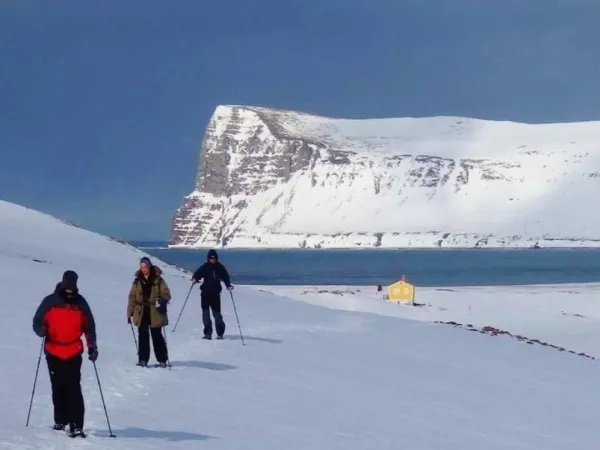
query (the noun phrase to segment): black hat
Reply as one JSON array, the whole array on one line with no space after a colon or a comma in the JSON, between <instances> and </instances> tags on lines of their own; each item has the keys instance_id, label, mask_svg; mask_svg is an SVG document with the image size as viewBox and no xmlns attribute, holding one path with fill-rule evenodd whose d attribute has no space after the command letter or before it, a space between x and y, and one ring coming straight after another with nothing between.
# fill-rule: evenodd
<instances>
[{"instance_id":1,"label":"black hat","mask_svg":"<svg viewBox=\"0 0 600 450\"><path fill-rule=\"evenodd\" d=\"M64 272L62 279L62 288L66 290L77 291L77 287L78 275L75 271L71 270L68 270Z\"/></svg>"},{"instance_id":2,"label":"black hat","mask_svg":"<svg viewBox=\"0 0 600 450\"><path fill-rule=\"evenodd\" d=\"M207 259L211 259L209 258L213 257L218 260L218 255L216 251L217 250L212 249L210 250L209 250L207 255Z\"/></svg>"}]
</instances>

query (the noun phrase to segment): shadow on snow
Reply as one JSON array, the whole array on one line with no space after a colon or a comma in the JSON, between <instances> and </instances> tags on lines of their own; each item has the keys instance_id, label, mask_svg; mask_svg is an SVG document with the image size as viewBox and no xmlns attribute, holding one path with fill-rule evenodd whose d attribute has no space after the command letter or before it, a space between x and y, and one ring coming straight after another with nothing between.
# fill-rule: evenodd
<instances>
[{"instance_id":1,"label":"shadow on snow","mask_svg":"<svg viewBox=\"0 0 600 450\"><path fill-rule=\"evenodd\" d=\"M253 341L264 342L274 344L280 344L284 342L280 339L276 339L257 337L243 335L244 341ZM225 339L230 340L236 340L241 341L241 337L238 335L228 335L230 336L225 336Z\"/></svg>"},{"instance_id":2,"label":"shadow on snow","mask_svg":"<svg viewBox=\"0 0 600 450\"><path fill-rule=\"evenodd\" d=\"M189 360L187 361L172 361L171 363L173 367L181 367L202 368L212 370L222 371L229 370L233 370L239 367L227 364L210 362L206 361L199 361Z\"/></svg>"},{"instance_id":3,"label":"shadow on snow","mask_svg":"<svg viewBox=\"0 0 600 450\"><path fill-rule=\"evenodd\" d=\"M127 428L112 430L117 438L143 438L162 439L171 442L194 441L202 441L216 438L213 436L205 435L180 431L163 431L154 429L152 430L134 427ZM99 437L108 437L109 435L108 431L98 431L93 434Z\"/></svg>"}]
</instances>

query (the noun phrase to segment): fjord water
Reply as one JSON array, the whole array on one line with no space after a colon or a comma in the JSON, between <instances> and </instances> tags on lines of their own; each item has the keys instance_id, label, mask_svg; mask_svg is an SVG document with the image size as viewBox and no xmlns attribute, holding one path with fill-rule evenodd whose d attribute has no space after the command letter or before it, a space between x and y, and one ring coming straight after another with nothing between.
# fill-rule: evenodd
<instances>
[{"instance_id":1,"label":"fjord water","mask_svg":"<svg viewBox=\"0 0 600 450\"><path fill-rule=\"evenodd\" d=\"M401 278L403 274L412 282L419 286L467 286L575 283L600 281L600 249L347 249L220 249L219 256L231 274L234 283L252 285L386 285ZM133 244L166 261L193 271L206 260L207 249L167 249L165 243L149 242L138 242Z\"/></svg>"}]
</instances>

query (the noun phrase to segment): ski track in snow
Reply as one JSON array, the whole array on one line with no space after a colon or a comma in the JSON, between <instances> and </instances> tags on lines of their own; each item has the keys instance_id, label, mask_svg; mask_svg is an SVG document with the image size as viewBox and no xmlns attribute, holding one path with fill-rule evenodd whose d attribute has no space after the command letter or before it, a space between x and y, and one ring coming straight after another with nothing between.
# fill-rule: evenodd
<instances>
[{"instance_id":1,"label":"ski track in snow","mask_svg":"<svg viewBox=\"0 0 600 450\"><path fill-rule=\"evenodd\" d=\"M0 277L5 291L0 356L6 365L1 377L0 449L217 449L304 450L313 449L514 450L595 450L600 436L595 414L600 397L597 387L599 362L499 337L491 337L424 321L437 320L436 314L466 314L460 307L431 314L366 298L331 302L324 293L300 302L299 288L237 286L234 293L246 345L242 346L229 294L222 295L224 315L228 327L225 341L203 341L198 291L194 291L175 333L171 331L189 288L189 275L160 263L173 294L167 335L173 369L137 368L134 341L125 317L127 293L142 252L86 231L64 225L48 217L0 202ZM80 275L80 289L92 307L98 324L99 354L97 365L115 439L110 439L92 364L85 358L82 372L88 439L70 439L51 429L52 411L47 368L42 358L29 429L24 427L41 340L31 331L31 318L42 297L52 291L64 270L73 267ZM500 319L521 316L515 326L531 331L557 328L553 316L506 308ZM558 331L573 330L572 340L598 339L591 326L577 337L576 330L582 319L560 316L566 320ZM494 287L477 293L492 316L502 309ZM451 299L448 292L438 291L439 299ZM525 288L502 288L506 292L520 292ZM539 307L545 304L532 294L522 298L536 298ZM390 317L403 310L406 317Z\"/></svg>"}]
</instances>

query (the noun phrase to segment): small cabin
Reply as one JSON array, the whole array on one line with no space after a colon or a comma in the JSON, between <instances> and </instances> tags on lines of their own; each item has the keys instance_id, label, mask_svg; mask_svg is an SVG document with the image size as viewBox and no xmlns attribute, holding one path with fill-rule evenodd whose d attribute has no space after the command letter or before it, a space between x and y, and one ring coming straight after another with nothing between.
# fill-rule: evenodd
<instances>
[{"instance_id":1,"label":"small cabin","mask_svg":"<svg viewBox=\"0 0 600 450\"><path fill-rule=\"evenodd\" d=\"M388 291L387 300L392 301L401 302L409 301L414 304L414 299L415 289L414 285L407 282L405 276L402 276L402 279L392 284L388 287Z\"/></svg>"}]
</instances>

